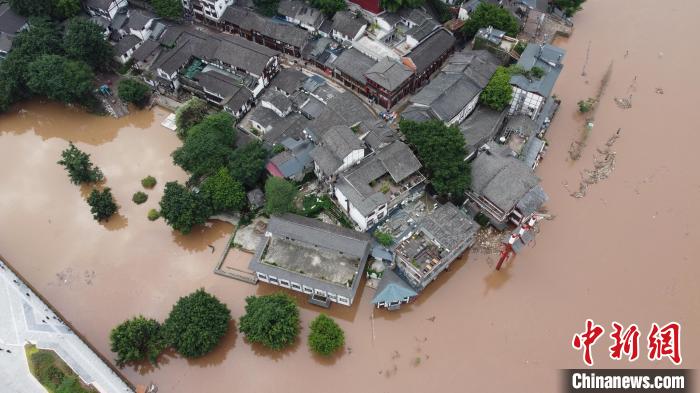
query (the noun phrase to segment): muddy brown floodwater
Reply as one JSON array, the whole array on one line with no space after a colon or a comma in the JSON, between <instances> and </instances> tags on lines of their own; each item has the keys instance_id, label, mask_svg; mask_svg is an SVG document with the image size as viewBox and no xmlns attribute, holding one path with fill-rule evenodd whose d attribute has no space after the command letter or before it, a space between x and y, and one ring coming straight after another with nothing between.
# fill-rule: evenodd
<instances>
[{"instance_id":1,"label":"muddy brown floodwater","mask_svg":"<svg viewBox=\"0 0 700 393\"><path fill-rule=\"evenodd\" d=\"M354 308L335 306L329 311L346 331L347 351L327 361L311 356L306 347L307 322L320 312L300 299L304 327L300 342L290 350L275 354L250 345L233 329L216 353L194 362L166 354L159 368L126 368L126 375L135 383L155 382L162 392L274 392L278 391L391 392L556 392L559 368L582 367L581 354L571 349L571 336L582 329L587 317L609 328L610 322L637 323L645 336L651 322L681 321L684 368L700 367L700 293L697 289L700 234L700 177L698 170L697 90L700 86L699 55L691 35L700 6L698 1L589 0L577 16L573 38L557 42L567 50L565 68L554 91L564 102L548 133L551 149L538 171L551 198L547 208L556 218L543 224L535 245L494 273L495 258L470 254L434 283L414 304L398 312L376 311L372 322L371 289L364 288ZM0 252L109 358L108 331L119 322L137 314L163 319L177 298L203 286L229 304L235 318L242 314L245 295L272 292L267 285L252 286L212 274L212 268L232 226L216 222L185 237L174 234L162 221L147 222L146 210L157 205L165 181L186 179L186 174L172 165L169 153L180 143L172 133L159 125L165 111L140 112L121 120L94 117L59 105L31 102L0 118ZM93 221L79 188L72 185L56 162L68 139L77 142L103 170L121 208L119 218L103 226ZM615 61L612 78L596 114L596 123L580 161L567 162L567 149L580 131L583 119L576 114L576 102L593 95L610 61ZM618 161L609 179L590 187L584 199L568 195L578 185L581 171L592 166L596 150L620 127L623 134L614 146ZM137 206L129 199L140 187L139 180L150 173L160 182L145 204ZM628 366L607 359L607 340L593 348L597 367ZM632 95L632 109L619 109L612 99ZM581 74L590 40L590 54L584 78ZM633 367L650 367L649 361L640 358Z\"/></svg>"}]
</instances>

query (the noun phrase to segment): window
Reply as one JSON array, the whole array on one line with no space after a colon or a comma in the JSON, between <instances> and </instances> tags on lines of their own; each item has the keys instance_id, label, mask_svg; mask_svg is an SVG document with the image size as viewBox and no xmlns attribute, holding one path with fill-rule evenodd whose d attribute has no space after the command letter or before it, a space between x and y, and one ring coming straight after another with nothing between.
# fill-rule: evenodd
<instances>
[{"instance_id":1,"label":"window","mask_svg":"<svg viewBox=\"0 0 700 393\"><path fill-rule=\"evenodd\" d=\"M312 294L313 293L313 289L312 288L305 285L303 287L303 292L308 294Z\"/></svg>"},{"instance_id":2,"label":"window","mask_svg":"<svg viewBox=\"0 0 700 393\"><path fill-rule=\"evenodd\" d=\"M337 302L337 298L336 294L334 294L329 292L328 294L328 298L332 301Z\"/></svg>"},{"instance_id":3,"label":"window","mask_svg":"<svg viewBox=\"0 0 700 393\"><path fill-rule=\"evenodd\" d=\"M280 279L279 281L281 286L287 288L291 287L290 286L290 282L288 280Z\"/></svg>"},{"instance_id":4,"label":"window","mask_svg":"<svg viewBox=\"0 0 700 393\"><path fill-rule=\"evenodd\" d=\"M269 282L273 284L278 285L278 281L277 277L271 276L269 276Z\"/></svg>"},{"instance_id":5,"label":"window","mask_svg":"<svg viewBox=\"0 0 700 393\"><path fill-rule=\"evenodd\" d=\"M301 285L297 283L293 282L291 282L291 288L298 291L302 291Z\"/></svg>"},{"instance_id":6,"label":"window","mask_svg":"<svg viewBox=\"0 0 700 393\"><path fill-rule=\"evenodd\" d=\"M350 303L348 298L342 296L338 296L338 302L345 305L349 305Z\"/></svg>"},{"instance_id":7,"label":"window","mask_svg":"<svg viewBox=\"0 0 700 393\"><path fill-rule=\"evenodd\" d=\"M316 289L315 288L314 292L316 295L320 295L325 297L326 296L326 292L322 290Z\"/></svg>"},{"instance_id":8,"label":"window","mask_svg":"<svg viewBox=\"0 0 700 393\"><path fill-rule=\"evenodd\" d=\"M258 272L257 275L258 279L265 282L268 282L268 278L266 274Z\"/></svg>"}]
</instances>

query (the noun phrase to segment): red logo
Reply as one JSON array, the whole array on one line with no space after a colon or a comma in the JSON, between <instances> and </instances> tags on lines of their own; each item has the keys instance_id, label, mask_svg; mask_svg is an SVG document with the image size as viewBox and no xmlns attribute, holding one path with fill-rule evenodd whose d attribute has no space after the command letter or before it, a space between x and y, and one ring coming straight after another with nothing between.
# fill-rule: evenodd
<instances>
[{"instance_id":1,"label":"red logo","mask_svg":"<svg viewBox=\"0 0 700 393\"><path fill-rule=\"evenodd\" d=\"M647 337L648 359L654 361L668 358L676 365L680 365L682 361L680 349L680 342L681 326L676 322L671 322L661 327L656 323L652 323L650 331ZM629 325L626 329L619 322L612 322L612 331L609 335L613 342L609 349L610 358L614 360L620 360L625 356L631 363L639 357L640 330L636 324ZM583 350L583 361L588 366L594 366L592 348L606 330L600 325L595 324L593 320L587 319L585 325L585 331L573 335L572 346L575 350Z\"/></svg>"}]
</instances>

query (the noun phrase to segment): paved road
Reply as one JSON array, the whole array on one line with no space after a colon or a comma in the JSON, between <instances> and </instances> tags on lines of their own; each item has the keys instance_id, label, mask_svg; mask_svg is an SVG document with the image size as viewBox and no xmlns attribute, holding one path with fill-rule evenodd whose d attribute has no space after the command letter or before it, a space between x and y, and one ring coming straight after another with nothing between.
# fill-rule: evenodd
<instances>
[{"instance_id":1,"label":"paved road","mask_svg":"<svg viewBox=\"0 0 700 393\"><path fill-rule=\"evenodd\" d=\"M134 393L84 342L83 342L28 288L11 272L4 262L0 260L0 349L0 381L10 381L9 386L0 386L1 392L20 393L46 392L30 373L24 352L24 345L29 342L40 348L54 350L80 377L85 383L92 384L102 393Z\"/></svg>"}]
</instances>

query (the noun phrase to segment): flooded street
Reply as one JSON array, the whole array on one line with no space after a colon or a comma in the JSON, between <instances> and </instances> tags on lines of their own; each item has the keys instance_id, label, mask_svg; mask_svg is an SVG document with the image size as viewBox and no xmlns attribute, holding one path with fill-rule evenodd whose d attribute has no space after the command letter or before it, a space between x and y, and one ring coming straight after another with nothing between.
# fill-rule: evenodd
<instances>
[{"instance_id":1,"label":"flooded street","mask_svg":"<svg viewBox=\"0 0 700 393\"><path fill-rule=\"evenodd\" d=\"M700 9L698 1L588 0L576 18L573 37L555 43L567 49L564 70L554 90L563 103L546 136L551 148L537 171L549 196L548 211L556 217L543 223L535 244L495 273L496 256L470 255L455 264L414 303L398 312L376 311L372 320L371 289L361 289L354 308L335 306L329 311L346 331L346 352L330 360L314 357L306 347L307 323L321 311L298 297L302 310L302 340L290 350L274 354L245 342L234 328L214 354L194 362L166 354L159 368L125 368L125 374L134 384L155 382L161 392L300 392L304 391L365 392L558 392L558 369L583 367L582 354L571 349L571 339L589 317L610 331L610 322L637 323L642 331L641 348L644 352L650 323L681 322L683 368L700 368L700 292L697 288L700 235L700 177L697 172L700 137L694 117L698 112L694 94L700 83L696 70L700 57L690 33ZM173 164L169 155L181 142L159 123L168 114L161 110L137 112L121 120L91 116L56 104L33 102L0 116L0 253L109 359L109 329L137 313L163 320L176 299L202 286L228 304L235 319L242 316L245 296L277 290L264 284L253 286L211 273L233 227L218 221L185 237L176 234L161 220L148 222L145 212L156 207L166 181L187 179L187 175ZM93 221L84 198L87 192L70 183L64 169L55 163L70 139L92 156L93 163L101 167L120 207L119 215L103 225ZM611 60L614 64L609 86L596 113L595 126L579 161L568 162L568 145L578 137L584 120L577 112L576 102L594 95ZM621 127L615 167L610 178L590 187L585 197L578 199L568 195L578 188L582 170L592 168L596 151ZM592 351L597 367L629 367L629 362L609 360L607 336ZM141 189L140 179L150 174L159 182L142 206L131 202L132 193ZM624 110L615 105L614 97L630 98L633 107ZM643 354L632 367L652 367ZM670 366L666 359L657 366Z\"/></svg>"}]
</instances>

